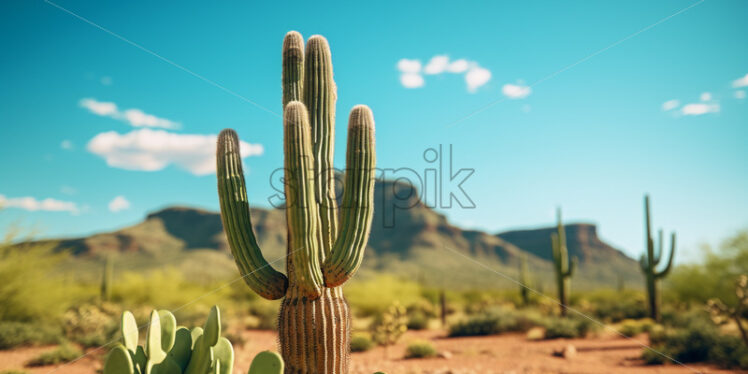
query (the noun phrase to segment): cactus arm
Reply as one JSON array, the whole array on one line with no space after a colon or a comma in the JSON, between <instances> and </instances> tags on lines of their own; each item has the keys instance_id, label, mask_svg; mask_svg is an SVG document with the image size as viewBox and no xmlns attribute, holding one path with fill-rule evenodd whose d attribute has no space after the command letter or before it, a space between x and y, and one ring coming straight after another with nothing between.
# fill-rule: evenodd
<instances>
[{"instance_id":1,"label":"cactus arm","mask_svg":"<svg viewBox=\"0 0 748 374\"><path fill-rule=\"evenodd\" d=\"M284 163L286 176L285 185L287 223L288 227L289 258L291 265L289 275L292 284L302 295L314 300L321 295L323 282L319 257L319 237L318 226L319 222L316 202L314 192L314 168L311 139L311 134L305 106L300 102L294 101L287 104L284 115Z\"/></svg>"},{"instance_id":2,"label":"cactus arm","mask_svg":"<svg viewBox=\"0 0 748 374\"><path fill-rule=\"evenodd\" d=\"M341 229L329 257L323 265L323 272L325 279L325 284L329 287L334 287L342 284L352 276L361 264L370 231L374 206L374 191L376 154L375 153L375 128L373 116L371 111L366 105L358 105L352 109L349 120L347 153L346 162L346 172L342 205Z\"/></svg>"},{"instance_id":3,"label":"cactus arm","mask_svg":"<svg viewBox=\"0 0 748 374\"><path fill-rule=\"evenodd\" d=\"M282 103L284 108L291 101L302 101L304 74L304 45L302 35L295 31L291 31L286 34L283 42L282 61L282 78L283 94Z\"/></svg>"},{"instance_id":4,"label":"cactus arm","mask_svg":"<svg viewBox=\"0 0 748 374\"><path fill-rule=\"evenodd\" d=\"M307 40L304 71L304 90L303 101L307 108L311 130L315 165L315 197L318 204L318 209L320 224L318 228L320 232L321 249L320 258L324 258L330 251L337 236L338 226L333 161L335 138L335 117L336 87L333 77L333 71L331 53L327 40L318 34Z\"/></svg>"},{"instance_id":5,"label":"cactus arm","mask_svg":"<svg viewBox=\"0 0 748 374\"><path fill-rule=\"evenodd\" d=\"M673 260L676 246L676 237L675 233L671 233L671 247L667 263L664 269L663 269L655 274L656 279L657 278L661 278L667 275L671 269L672 267Z\"/></svg>"},{"instance_id":6,"label":"cactus arm","mask_svg":"<svg viewBox=\"0 0 748 374\"><path fill-rule=\"evenodd\" d=\"M283 297L288 286L288 279L282 274L273 269L263 256L257 242L252 227L241 160L238 137L234 131L228 129L222 131L219 136L217 154L217 173L219 197L221 209L221 216L229 244L236 263L247 284L262 297L273 300Z\"/></svg>"},{"instance_id":7,"label":"cactus arm","mask_svg":"<svg viewBox=\"0 0 748 374\"><path fill-rule=\"evenodd\" d=\"M664 243L663 234L663 230L659 228L658 233L658 242L654 252L653 264L656 266L660 263L663 251Z\"/></svg>"},{"instance_id":8,"label":"cactus arm","mask_svg":"<svg viewBox=\"0 0 748 374\"><path fill-rule=\"evenodd\" d=\"M568 264L568 266L566 272L564 273L564 277L571 277L576 269L576 268L578 264L578 259L579 258L575 257Z\"/></svg>"},{"instance_id":9,"label":"cactus arm","mask_svg":"<svg viewBox=\"0 0 748 374\"><path fill-rule=\"evenodd\" d=\"M642 271L642 272L646 273L648 270L648 263L647 258L645 254L642 254L639 261L640 267Z\"/></svg>"}]
</instances>

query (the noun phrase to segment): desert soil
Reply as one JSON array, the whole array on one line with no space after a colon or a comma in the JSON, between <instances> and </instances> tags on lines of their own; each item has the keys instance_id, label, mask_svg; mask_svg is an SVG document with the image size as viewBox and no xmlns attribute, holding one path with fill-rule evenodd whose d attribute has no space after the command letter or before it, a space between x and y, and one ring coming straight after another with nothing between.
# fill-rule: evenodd
<instances>
[{"instance_id":1,"label":"desert soil","mask_svg":"<svg viewBox=\"0 0 748 374\"><path fill-rule=\"evenodd\" d=\"M645 366L639 358L642 344L648 343L645 335L630 340L613 336L603 336L594 338L544 341L528 341L523 334L510 334L486 337L444 338L441 331L417 331L407 333L397 345L389 347L386 359L383 348L376 348L364 353L352 353L352 374L370 374L381 371L391 374L489 374L493 373L516 374L567 373L659 373L663 374L690 373L736 373L736 371L719 370L710 366L696 364L685 366L675 364L652 366ZM0 352L0 371L11 369L22 369L31 374L73 374L96 373L101 367L101 358L105 353L103 349L98 351L89 350L88 355L71 364L33 368L24 368L24 363L41 352L53 349L53 347L33 347ZM264 350L276 350L277 336L273 331L246 331L243 335L246 343L235 347L236 352L235 373L246 373L254 354ZM440 353L448 352L449 358L403 359L407 343L416 340L430 340ZM572 358L555 357L553 353L569 345L573 345L578 353Z\"/></svg>"}]
</instances>

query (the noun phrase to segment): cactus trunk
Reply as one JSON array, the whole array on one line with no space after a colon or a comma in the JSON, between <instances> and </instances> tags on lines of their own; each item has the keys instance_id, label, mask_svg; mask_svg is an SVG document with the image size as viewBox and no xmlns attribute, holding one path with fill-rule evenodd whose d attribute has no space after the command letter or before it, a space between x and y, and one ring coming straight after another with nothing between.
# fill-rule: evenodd
<instances>
[{"instance_id":1,"label":"cactus trunk","mask_svg":"<svg viewBox=\"0 0 748 374\"><path fill-rule=\"evenodd\" d=\"M558 291L558 297L561 316L566 316L568 307L568 298L570 290L570 278L574 271L576 261L570 261L566 244L565 231L562 220L560 207L557 211L557 233L551 234L552 250L552 254Z\"/></svg>"},{"instance_id":2,"label":"cactus trunk","mask_svg":"<svg viewBox=\"0 0 748 374\"><path fill-rule=\"evenodd\" d=\"M347 373L349 364L350 328L350 309L339 288L328 289L324 290L320 297L312 300L305 297L286 297L282 303L279 321L279 337L281 344L281 352L287 367L286 372L295 374L308 373Z\"/></svg>"},{"instance_id":3,"label":"cactus trunk","mask_svg":"<svg viewBox=\"0 0 748 374\"><path fill-rule=\"evenodd\" d=\"M277 272L263 257L251 227L237 134L232 130L224 130L219 137L217 155L218 185L222 217L230 246L238 267L248 285L261 296L270 299L284 298L279 317L279 339L286 373L301 374L344 374L349 370L350 311L339 286L352 277L361 264L372 221L375 157L373 116L368 107L361 105L354 107L349 116L346 169L341 207L337 206L334 182L333 156L336 90L332 72L331 54L326 40L320 36L310 37L305 49L302 36L296 32L289 32L284 39L282 80L284 116L284 153L286 212L288 239L286 263L287 275Z\"/></svg>"},{"instance_id":4,"label":"cactus trunk","mask_svg":"<svg viewBox=\"0 0 748 374\"><path fill-rule=\"evenodd\" d=\"M102 276L101 289L101 300L105 302L111 301L112 288L113 276L113 264L112 259L110 254L107 254L105 258Z\"/></svg>"},{"instance_id":5,"label":"cactus trunk","mask_svg":"<svg viewBox=\"0 0 748 374\"><path fill-rule=\"evenodd\" d=\"M645 278L647 294L648 308L650 314L650 318L659 322L661 318L660 303L660 299L658 286L659 280L668 274L672 266L675 251L676 239L675 233L671 233L671 248L665 268L658 271L657 268L661 261L664 248L663 230L659 230L657 247L655 247L655 242L652 236L649 197L645 196L644 204L645 216L645 244L647 249L640 259L640 266Z\"/></svg>"}]
</instances>

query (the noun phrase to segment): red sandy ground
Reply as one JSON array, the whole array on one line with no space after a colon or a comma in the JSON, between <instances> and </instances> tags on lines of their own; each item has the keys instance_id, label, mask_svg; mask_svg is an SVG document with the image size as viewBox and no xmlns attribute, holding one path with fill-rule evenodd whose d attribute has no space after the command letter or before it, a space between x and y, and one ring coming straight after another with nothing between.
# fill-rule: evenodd
<instances>
[{"instance_id":1,"label":"red sandy ground","mask_svg":"<svg viewBox=\"0 0 748 374\"><path fill-rule=\"evenodd\" d=\"M703 365L691 365L685 367L674 364L655 366L645 366L639 358L642 344L648 342L645 335L633 340L610 336L581 339L540 341L532 342L527 340L523 334L509 334L489 337L443 338L443 333L438 331L409 332L402 338L400 343L388 349L388 359L384 358L383 348L376 348L364 353L352 353L352 374L370 374L381 371L391 374L489 374L493 373L516 374L567 373L660 373L664 374L689 373L728 373L732 372ZM246 344L234 348L237 356L234 373L246 373L252 359L256 353L265 350L275 350L277 335L271 331L245 331ZM94 373L101 368L100 357L106 352L92 352L73 364L23 369L31 374L73 374ZM11 369L22 369L27 360L53 347L37 347L0 351L0 371ZM415 359L402 359L408 342L415 340L431 340L439 352L449 351L452 358ZM553 352L570 344L574 345L578 352L575 358L567 359L553 356Z\"/></svg>"}]
</instances>

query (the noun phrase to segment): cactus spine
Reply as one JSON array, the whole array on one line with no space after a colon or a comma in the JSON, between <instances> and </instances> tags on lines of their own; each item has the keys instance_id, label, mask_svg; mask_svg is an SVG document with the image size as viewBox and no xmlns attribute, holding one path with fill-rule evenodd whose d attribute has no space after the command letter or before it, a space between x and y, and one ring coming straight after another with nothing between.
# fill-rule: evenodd
<instances>
[{"instance_id":1,"label":"cactus spine","mask_svg":"<svg viewBox=\"0 0 748 374\"><path fill-rule=\"evenodd\" d=\"M519 287L522 305L526 306L529 305L529 287L531 287L530 282L528 275L529 272L527 262L527 255L523 253L520 259L519 276L519 280L520 284Z\"/></svg>"},{"instance_id":2,"label":"cactus spine","mask_svg":"<svg viewBox=\"0 0 748 374\"><path fill-rule=\"evenodd\" d=\"M671 233L671 248L665 268L659 271L657 269L661 261L664 248L663 230L659 230L658 235L658 245L655 249L655 243L652 237L650 211L649 196L645 194L644 205L645 213L646 253L641 256L640 265L642 271L645 277L648 300L648 305L651 319L660 322L660 312L658 284L660 279L667 275L671 269L674 256L676 243L676 237L675 232Z\"/></svg>"},{"instance_id":3,"label":"cactus spine","mask_svg":"<svg viewBox=\"0 0 748 374\"><path fill-rule=\"evenodd\" d=\"M562 221L561 209L557 208L557 232L551 235L552 249L552 254L558 290L558 296L560 308L560 314L565 317L567 313L568 298L570 290L570 278L573 274L576 263L576 259L570 262L566 243L565 230Z\"/></svg>"},{"instance_id":4,"label":"cactus spine","mask_svg":"<svg viewBox=\"0 0 748 374\"><path fill-rule=\"evenodd\" d=\"M368 107L360 105L353 108L349 118L345 181L339 220L334 182L333 157L336 87L333 79L330 49L323 36L311 36L305 50L302 35L292 31L284 39L282 57L285 186L288 241L286 264L287 276L273 269L263 257L252 229L237 135L233 130L225 130L219 135L217 154L218 189L223 223L235 261L247 284L261 296L270 299L283 298L279 319L279 338L286 373L347 373L349 365L350 311L339 286L352 277L361 264L372 221L375 156L373 115Z\"/></svg>"},{"instance_id":5,"label":"cactus spine","mask_svg":"<svg viewBox=\"0 0 748 374\"><path fill-rule=\"evenodd\" d=\"M113 262L110 254L107 254L104 261L103 272L102 276L101 289L101 301L107 302L111 300L111 290L113 279Z\"/></svg>"}]
</instances>

